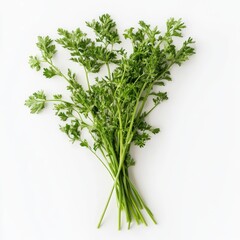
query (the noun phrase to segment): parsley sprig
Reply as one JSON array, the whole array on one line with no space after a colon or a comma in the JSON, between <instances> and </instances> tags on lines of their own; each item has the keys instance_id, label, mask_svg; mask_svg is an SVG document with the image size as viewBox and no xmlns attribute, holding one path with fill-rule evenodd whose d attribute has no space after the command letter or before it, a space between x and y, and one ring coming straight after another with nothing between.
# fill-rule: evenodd
<instances>
[{"instance_id":1,"label":"parsley sprig","mask_svg":"<svg viewBox=\"0 0 240 240\"><path fill-rule=\"evenodd\" d=\"M48 36L38 38L37 46L40 51L40 56L30 56L29 61L30 66L37 71L41 70L46 78L60 77L67 82L67 86L71 101L66 101L60 93L48 98L43 91L36 91L24 104L29 107L32 113L40 113L48 103L52 103L56 114L64 124L59 129L66 134L72 142L78 142L80 146L88 148L104 166L113 180L113 185L98 225L100 227L109 203L115 189L118 205L118 228L121 229L122 219L122 212L124 212L129 229L132 222L147 224L142 212L144 209L155 224L155 218L129 177L128 169L136 163L130 153L131 146L134 144L140 147L144 147L147 141L151 139L151 135L159 133L160 129L152 126L147 121L147 117L159 104L168 99L167 93L161 90L166 81L171 81L170 69L175 64L180 65L195 53L192 46L194 42L192 38L185 40L180 48L175 47L174 38L182 38L182 30L186 27L181 19L177 20L172 18L167 21L165 33L161 33L157 27L152 28L143 21L139 21L139 27L126 29L123 35L132 45L132 52L128 53L125 49L118 47L121 42L120 37L116 28L116 24L108 14L104 14L97 20L86 22L87 26L92 29L96 36L95 39L90 38L79 28L73 31L69 31L62 28L58 29L59 38L54 41ZM53 61L57 52L56 43L68 50L71 56L70 60L82 67L86 75L87 88L78 80L76 74L69 69L65 72L59 69ZM88 131L94 143L83 137L81 132L85 129ZM107 76L99 77L98 73L104 65L107 70ZM146 109L146 103L149 99L153 102L149 110ZM93 73L94 79L90 79L89 73Z\"/></svg>"}]
</instances>

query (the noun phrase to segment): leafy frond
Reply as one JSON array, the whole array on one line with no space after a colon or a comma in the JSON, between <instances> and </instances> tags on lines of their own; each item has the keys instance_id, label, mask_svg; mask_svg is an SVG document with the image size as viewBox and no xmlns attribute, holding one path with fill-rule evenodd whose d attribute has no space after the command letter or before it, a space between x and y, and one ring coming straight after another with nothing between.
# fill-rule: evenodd
<instances>
[{"instance_id":1,"label":"leafy frond","mask_svg":"<svg viewBox=\"0 0 240 240\"><path fill-rule=\"evenodd\" d=\"M30 108L31 113L39 113L43 108L44 110L46 100L46 96L43 91L39 91L34 93L25 101L25 105Z\"/></svg>"}]
</instances>

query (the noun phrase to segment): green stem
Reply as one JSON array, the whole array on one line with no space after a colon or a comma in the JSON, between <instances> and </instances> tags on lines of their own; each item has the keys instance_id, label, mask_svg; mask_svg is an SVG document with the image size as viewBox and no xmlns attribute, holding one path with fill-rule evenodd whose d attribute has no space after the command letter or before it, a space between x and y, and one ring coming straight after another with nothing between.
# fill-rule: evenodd
<instances>
[{"instance_id":1,"label":"green stem","mask_svg":"<svg viewBox=\"0 0 240 240\"><path fill-rule=\"evenodd\" d=\"M117 160L117 158L115 154L114 150L110 143L108 141L106 137L104 136L102 132L100 134L105 148L107 152L112 154L112 158L110 158L111 161L116 170L112 173L114 173L114 176L117 172L118 165Z\"/></svg>"},{"instance_id":2,"label":"green stem","mask_svg":"<svg viewBox=\"0 0 240 240\"><path fill-rule=\"evenodd\" d=\"M135 202L135 201L131 195L130 194L130 198L134 207L140 218L143 223L147 226L147 225L146 221L138 207Z\"/></svg>"},{"instance_id":3,"label":"green stem","mask_svg":"<svg viewBox=\"0 0 240 240\"><path fill-rule=\"evenodd\" d=\"M57 72L59 76L64 78L70 85L72 85L68 78L54 65L51 59L44 58L46 59L44 59L46 63L47 62L56 72L56 74Z\"/></svg>"},{"instance_id":4,"label":"green stem","mask_svg":"<svg viewBox=\"0 0 240 240\"><path fill-rule=\"evenodd\" d=\"M126 142L127 146L125 147L129 147L128 146L131 142L131 134L133 125L135 118L136 113L137 111L138 105L140 101L141 96L147 84L147 82L145 82L140 92L136 103L135 106L132 116L129 128L126 139Z\"/></svg>"},{"instance_id":5,"label":"green stem","mask_svg":"<svg viewBox=\"0 0 240 240\"><path fill-rule=\"evenodd\" d=\"M98 229L100 226L102 221L108 207L110 200L112 196L113 191L115 187L119 176L122 168L126 152L126 150L131 141L132 135L131 137L131 133L135 117L135 116L140 98L145 88L147 83L145 82L140 92L134 109L130 125L127 135L126 140L126 144L124 148L122 148L121 158L120 158L118 170L117 174L116 174L114 183L109 196L106 204L102 214L100 218L100 220L98 224Z\"/></svg>"},{"instance_id":6,"label":"green stem","mask_svg":"<svg viewBox=\"0 0 240 240\"><path fill-rule=\"evenodd\" d=\"M121 192L123 200L124 208L123 208L125 211L126 216L126 220L127 222L131 222L131 218L130 211L129 207L127 203L128 203L128 198L127 200L128 196L127 191L124 191L127 189L125 189L123 184L122 183L121 178L119 178L119 187L121 190Z\"/></svg>"},{"instance_id":7,"label":"green stem","mask_svg":"<svg viewBox=\"0 0 240 240\"><path fill-rule=\"evenodd\" d=\"M143 200L137 191L135 187L131 181L130 180L128 176L127 179L129 183L131 186L131 187L134 192L136 196L141 202L149 216L155 224L157 224L156 220L155 220L153 215L149 208L148 208Z\"/></svg>"},{"instance_id":8,"label":"green stem","mask_svg":"<svg viewBox=\"0 0 240 240\"><path fill-rule=\"evenodd\" d=\"M114 183L112 187L111 191L106 204L104 208L103 212L100 218L100 220L98 224L98 229L100 226L102 221L107 209L111 198L113 193L113 191L117 183L118 178L122 167L123 161L124 160L120 160L120 162L117 174L115 177Z\"/></svg>"},{"instance_id":9,"label":"green stem","mask_svg":"<svg viewBox=\"0 0 240 240\"><path fill-rule=\"evenodd\" d=\"M104 209L99 221L98 226L97 224L97 228L100 228L102 221L104 217L105 213L107 209L111 198L115 187L115 185L113 185L113 186L110 193L108 198L107 201L107 202Z\"/></svg>"},{"instance_id":10,"label":"green stem","mask_svg":"<svg viewBox=\"0 0 240 240\"><path fill-rule=\"evenodd\" d=\"M153 81L149 86L147 89L147 91L145 95L139 110L137 114L137 117L135 118L139 118L145 105L148 98L149 94L151 90L154 85L155 81ZM162 79L161 78L171 67L174 63L175 62L171 62L166 69L162 72L158 78L158 79ZM154 106L152 110L151 108L151 111L155 108Z\"/></svg>"},{"instance_id":11,"label":"green stem","mask_svg":"<svg viewBox=\"0 0 240 240\"><path fill-rule=\"evenodd\" d=\"M108 77L110 81L111 79L111 73L109 63L106 63L108 73Z\"/></svg>"},{"instance_id":12,"label":"green stem","mask_svg":"<svg viewBox=\"0 0 240 240\"><path fill-rule=\"evenodd\" d=\"M74 104L66 101L65 100L57 99L49 99L45 100L39 100L37 101L46 102L60 102L68 104L72 106L74 106Z\"/></svg>"},{"instance_id":13,"label":"green stem","mask_svg":"<svg viewBox=\"0 0 240 240\"><path fill-rule=\"evenodd\" d=\"M149 115L158 105L157 104L155 105L147 112L146 111L145 117Z\"/></svg>"},{"instance_id":14,"label":"green stem","mask_svg":"<svg viewBox=\"0 0 240 240\"><path fill-rule=\"evenodd\" d=\"M97 158L99 160L109 173L111 176L113 180L114 178L111 172L107 166L103 161L96 153L97 152L93 151L91 147L88 147L88 148Z\"/></svg>"},{"instance_id":15,"label":"green stem","mask_svg":"<svg viewBox=\"0 0 240 240\"><path fill-rule=\"evenodd\" d=\"M90 86L88 73L86 67L84 67L85 74L87 82L89 92L91 90Z\"/></svg>"},{"instance_id":16,"label":"green stem","mask_svg":"<svg viewBox=\"0 0 240 240\"><path fill-rule=\"evenodd\" d=\"M119 196L119 204L118 219L118 230L121 230L121 214L122 200L122 195L120 190L119 193L120 191ZM120 187L120 181L119 183L119 189Z\"/></svg>"}]
</instances>

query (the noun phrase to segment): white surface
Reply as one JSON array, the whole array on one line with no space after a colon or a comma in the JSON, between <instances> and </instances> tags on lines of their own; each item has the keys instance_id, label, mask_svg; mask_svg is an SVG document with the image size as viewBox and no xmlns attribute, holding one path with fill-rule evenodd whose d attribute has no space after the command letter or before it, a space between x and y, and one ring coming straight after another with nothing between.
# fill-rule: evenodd
<instances>
[{"instance_id":1,"label":"white surface","mask_svg":"<svg viewBox=\"0 0 240 240\"><path fill-rule=\"evenodd\" d=\"M240 107L239 51L240 33L240 20L238 0L220 1L209 0L195 1L190 0L146 1L113 1L93 0L83 1L77 0L59 1L1 0L0 18L0 69L1 77L0 98L1 106L0 129L0 240L69 240L82 239L93 240L146 239L177 240L239 240L240 210L240 152ZM120 232L116 231L117 211L113 200L101 229L97 230L96 225L112 183L104 169L87 150L71 144L58 129L59 121L49 109L38 115L30 115L28 109L22 103L34 90L45 89L49 92L57 92L65 88L65 83L57 79L46 80L41 75L30 69L27 63L28 56L37 52L35 45L37 35L49 35L54 37L58 26L70 29L84 26L84 21L93 19L106 12L110 13L117 22L120 30L135 25L140 19L162 27L169 17L182 17L188 27L184 36L192 36L196 41L197 54L180 68L173 68L173 82L167 85L170 99L159 107L149 120L155 125L161 127L162 132L152 138L145 148L135 152L137 163L133 170L133 174L142 195L155 214L159 224L154 227L151 223L148 228L134 226L131 231L124 230Z\"/></svg>"}]
</instances>

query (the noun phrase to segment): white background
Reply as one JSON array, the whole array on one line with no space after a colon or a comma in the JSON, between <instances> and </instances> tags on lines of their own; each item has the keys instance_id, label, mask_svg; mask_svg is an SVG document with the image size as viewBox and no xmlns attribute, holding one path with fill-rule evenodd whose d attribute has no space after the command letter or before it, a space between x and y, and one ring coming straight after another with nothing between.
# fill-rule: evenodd
<instances>
[{"instance_id":1,"label":"white background","mask_svg":"<svg viewBox=\"0 0 240 240\"><path fill-rule=\"evenodd\" d=\"M0 101L1 105L0 122L0 240L73 240L80 239L117 240L122 239L155 240L240 240L240 211L240 124L240 81L239 77L240 55L240 19L238 1L203 0L131 1L77 0L59 1L1 0L0 13ZM35 44L37 35L48 35L55 37L57 27L73 29L79 26L85 28L84 21L93 19L108 11L116 21L121 32L126 28L137 25L139 19L164 28L164 23L169 17L182 18L188 27L184 32L184 36L192 36L196 41L196 55L180 68L173 67L173 81L167 85L169 100L161 105L148 119L152 124L161 128L161 133L153 137L144 149L134 150L133 154L137 160L137 164L132 170L132 176L144 198L153 211L158 222L156 226L150 223L149 227L135 226L128 232L124 224L122 232L117 231L117 212L115 198L112 202L101 229L96 229L97 222L113 182L104 169L90 153L76 144L72 145L64 134L58 130L59 120L49 108L40 115L31 115L24 105L24 100L36 90L45 89L47 93L61 92L66 86L62 80L55 78L47 80L28 67L28 55L38 53ZM65 61L59 57L57 61L61 62L61 67L66 68Z\"/></svg>"}]
</instances>

